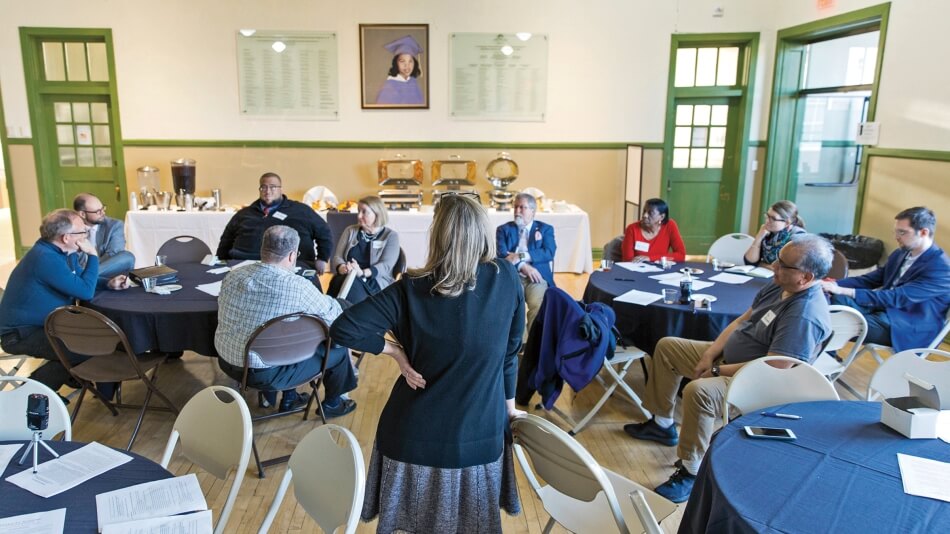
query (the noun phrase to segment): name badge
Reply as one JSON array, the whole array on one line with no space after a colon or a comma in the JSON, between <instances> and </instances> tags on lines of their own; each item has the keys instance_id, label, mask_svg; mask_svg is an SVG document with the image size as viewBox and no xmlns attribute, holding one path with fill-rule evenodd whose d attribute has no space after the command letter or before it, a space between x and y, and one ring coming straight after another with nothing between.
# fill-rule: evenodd
<instances>
[{"instance_id":1,"label":"name badge","mask_svg":"<svg viewBox=\"0 0 950 534\"><path fill-rule=\"evenodd\" d=\"M536 231L535 236L535 240L537 241L541 241L542 239L542 235L540 231Z\"/></svg>"},{"instance_id":2,"label":"name badge","mask_svg":"<svg viewBox=\"0 0 950 534\"><path fill-rule=\"evenodd\" d=\"M768 326L769 326L771 322L775 319L776 315L772 310L770 310L762 317L761 321L763 325Z\"/></svg>"},{"instance_id":3,"label":"name badge","mask_svg":"<svg viewBox=\"0 0 950 534\"><path fill-rule=\"evenodd\" d=\"M277 211L272 214L272 218L273 217L279 220L285 220L287 217L287 215L282 213L282 212Z\"/></svg>"},{"instance_id":4,"label":"name badge","mask_svg":"<svg viewBox=\"0 0 950 534\"><path fill-rule=\"evenodd\" d=\"M635 247L634 247L636 251L648 252L649 250L649 246L650 246L648 242L638 241L635 242Z\"/></svg>"},{"instance_id":5,"label":"name badge","mask_svg":"<svg viewBox=\"0 0 950 534\"><path fill-rule=\"evenodd\" d=\"M372 244L372 248L375 249L380 249L384 247L386 243L385 241L373 241Z\"/></svg>"}]
</instances>

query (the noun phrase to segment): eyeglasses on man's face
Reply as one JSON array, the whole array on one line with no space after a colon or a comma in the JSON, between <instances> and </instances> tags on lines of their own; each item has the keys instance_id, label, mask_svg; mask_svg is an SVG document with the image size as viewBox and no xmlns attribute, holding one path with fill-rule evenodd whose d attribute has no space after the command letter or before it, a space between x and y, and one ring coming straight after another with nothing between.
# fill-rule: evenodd
<instances>
[{"instance_id":1,"label":"eyeglasses on man's face","mask_svg":"<svg viewBox=\"0 0 950 534\"><path fill-rule=\"evenodd\" d=\"M800 270L800 268L795 266L790 265L784 262L781 257L777 257L774 263L774 265L779 267L785 270Z\"/></svg>"},{"instance_id":2,"label":"eyeglasses on man's face","mask_svg":"<svg viewBox=\"0 0 950 534\"><path fill-rule=\"evenodd\" d=\"M81 231L76 231L68 232L69 235L88 235L89 231L90 230L83 230Z\"/></svg>"},{"instance_id":3,"label":"eyeglasses on man's face","mask_svg":"<svg viewBox=\"0 0 950 534\"><path fill-rule=\"evenodd\" d=\"M100 209L94 210L82 210L84 213L89 214L94 214L103 215L107 208L108 207L104 205L99 208Z\"/></svg>"},{"instance_id":4,"label":"eyeglasses on man's face","mask_svg":"<svg viewBox=\"0 0 950 534\"><path fill-rule=\"evenodd\" d=\"M281 189L281 185L260 185L259 190L260 192L271 191L279 190Z\"/></svg>"}]
</instances>

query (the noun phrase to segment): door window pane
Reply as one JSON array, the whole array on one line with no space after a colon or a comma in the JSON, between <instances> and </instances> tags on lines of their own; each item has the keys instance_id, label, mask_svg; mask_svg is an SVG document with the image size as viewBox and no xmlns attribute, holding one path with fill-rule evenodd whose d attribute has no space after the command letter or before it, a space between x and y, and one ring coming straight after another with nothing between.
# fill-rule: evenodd
<instances>
[{"instance_id":1,"label":"door window pane","mask_svg":"<svg viewBox=\"0 0 950 534\"><path fill-rule=\"evenodd\" d=\"M876 65L877 51L880 32L874 31L810 44L806 46L807 63L803 88L807 89L868 84L873 83L873 76Z\"/></svg>"},{"instance_id":2,"label":"door window pane","mask_svg":"<svg viewBox=\"0 0 950 534\"><path fill-rule=\"evenodd\" d=\"M728 105L713 105L711 111L711 119L710 123L715 126L724 126L727 124L728 116Z\"/></svg>"},{"instance_id":3,"label":"door window pane","mask_svg":"<svg viewBox=\"0 0 950 534\"><path fill-rule=\"evenodd\" d=\"M706 149L691 149L690 156L690 168L705 168L706 153Z\"/></svg>"},{"instance_id":4,"label":"door window pane","mask_svg":"<svg viewBox=\"0 0 950 534\"><path fill-rule=\"evenodd\" d=\"M47 81L63 81L66 79L65 70L65 61L62 43L56 42L44 42L42 46L45 76Z\"/></svg>"},{"instance_id":5,"label":"door window pane","mask_svg":"<svg viewBox=\"0 0 950 534\"><path fill-rule=\"evenodd\" d=\"M109 81L108 67L105 43L87 43L90 81Z\"/></svg>"},{"instance_id":6,"label":"door window pane","mask_svg":"<svg viewBox=\"0 0 950 534\"><path fill-rule=\"evenodd\" d=\"M708 139L708 128L704 127L697 127L693 129L691 143L691 147L706 147Z\"/></svg>"},{"instance_id":7,"label":"door window pane","mask_svg":"<svg viewBox=\"0 0 950 534\"><path fill-rule=\"evenodd\" d=\"M724 154L724 149L709 149L708 154L708 159L707 168L722 168L723 164Z\"/></svg>"},{"instance_id":8,"label":"door window pane","mask_svg":"<svg viewBox=\"0 0 950 534\"><path fill-rule=\"evenodd\" d=\"M76 153L78 166L83 167L90 167L94 166L94 161L93 148L89 147L85 147L81 148L77 148Z\"/></svg>"},{"instance_id":9,"label":"door window pane","mask_svg":"<svg viewBox=\"0 0 950 534\"><path fill-rule=\"evenodd\" d=\"M108 109L107 105L104 103L91 103L91 114L92 122L97 123L109 123Z\"/></svg>"},{"instance_id":10,"label":"door window pane","mask_svg":"<svg viewBox=\"0 0 950 534\"><path fill-rule=\"evenodd\" d=\"M59 162L60 166L68 167L72 167L76 166L76 160L75 149L72 147L59 147Z\"/></svg>"},{"instance_id":11,"label":"door window pane","mask_svg":"<svg viewBox=\"0 0 950 534\"><path fill-rule=\"evenodd\" d=\"M111 149L108 147L95 147L95 166L100 167L111 167L112 165Z\"/></svg>"},{"instance_id":12,"label":"door window pane","mask_svg":"<svg viewBox=\"0 0 950 534\"><path fill-rule=\"evenodd\" d=\"M92 145L92 130L90 125L86 124L77 124L76 127L76 144L81 145Z\"/></svg>"},{"instance_id":13,"label":"door window pane","mask_svg":"<svg viewBox=\"0 0 950 534\"><path fill-rule=\"evenodd\" d=\"M679 48L677 52L675 71L675 87L693 87L695 79L696 48Z\"/></svg>"},{"instance_id":14,"label":"door window pane","mask_svg":"<svg viewBox=\"0 0 950 534\"><path fill-rule=\"evenodd\" d=\"M54 113L56 122L72 122L72 113L71 104L67 102L58 102L54 104Z\"/></svg>"},{"instance_id":15,"label":"door window pane","mask_svg":"<svg viewBox=\"0 0 950 534\"><path fill-rule=\"evenodd\" d=\"M86 62L85 47L84 43L65 43L67 66L67 77L68 81L87 81L88 79Z\"/></svg>"},{"instance_id":16,"label":"door window pane","mask_svg":"<svg viewBox=\"0 0 950 534\"><path fill-rule=\"evenodd\" d=\"M710 125L710 120L711 106L707 105L696 105L695 110L693 124L696 125Z\"/></svg>"},{"instance_id":17,"label":"door window pane","mask_svg":"<svg viewBox=\"0 0 950 534\"><path fill-rule=\"evenodd\" d=\"M677 148L673 150L673 160L672 164L674 168L688 168L690 149L685 149Z\"/></svg>"},{"instance_id":18,"label":"door window pane","mask_svg":"<svg viewBox=\"0 0 950 534\"><path fill-rule=\"evenodd\" d=\"M676 105L676 125L683 125L687 126L693 123L692 119L693 113L693 106L689 105Z\"/></svg>"},{"instance_id":19,"label":"door window pane","mask_svg":"<svg viewBox=\"0 0 950 534\"><path fill-rule=\"evenodd\" d=\"M716 82L717 48L702 48L698 50L697 60L696 77L695 86L713 86Z\"/></svg>"},{"instance_id":20,"label":"door window pane","mask_svg":"<svg viewBox=\"0 0 950 534\"><path fill-rule=\"evenodd\" d=\"M709 147L725 147L726 127L711 127L710 130Z\"/></svg>"},{"instance_id":21,"label":"door window pane","mask_svg":"<svg viewBox=\"0 0 950 534\"><path fill-rule=\"evenodd\" d=\"M73 122L90 122L90 118L89 107L88 103L81 102L73 103Z\"/></svg>"},{"instance_id":22,"label":"door window pane","mask_svg":"<svg viewBox=\"0 0 950 534\"><path fill-rule=\"evenodd\" d=\"M687 147L690 145L691 133L691 128L687 127L676 127L674 137L674 147Z\"/></svg>"},{"instance_id":23,"label":"door window pane","mask_svg":"<svg viewBox=\"0 0 950 534\"><path fill-rule=\"evenodd\" d=\"M110 145L110 140L109 127L106 125L93 125L93 140L95 145Z\"/></svg>"},{"instance_id":24,"label":"door window pane","mask_svg":"<svg viewBox=\"0 0 950 534\"><path fill-rule=\"evenodd\" d=\"M719 55L718 60L716 85L721 86L731 86L736 84L737 74L739 47L724 47L719 49Z\"/></svg>"},{"instance_id":25,"label":"door window pane","mask_svg":"<svg viewBox=\"0 0 950 534\"><path fill-rule=\"evenodd\" d=\"M57 139L57 143L60 145L70 145L74 144L74 140L73 129L71 125L56 125Z\"/></svg>"}]
</instances>

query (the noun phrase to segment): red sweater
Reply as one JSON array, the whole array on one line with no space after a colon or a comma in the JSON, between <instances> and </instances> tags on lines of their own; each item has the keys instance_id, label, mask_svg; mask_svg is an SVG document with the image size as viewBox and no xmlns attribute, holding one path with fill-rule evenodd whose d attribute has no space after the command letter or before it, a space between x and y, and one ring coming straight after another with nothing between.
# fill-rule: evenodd
<instances>
[{"instance_id":1,"label":"red sweater","mask_svg":"<svg viewBox=\"0 0 950 534\"><path fill-rule=\"evenodd\" d=\"M685 261L685 247L677 225L674 220L670 219L661 226L659 232L651 241L647 241L643 236L639 221L631 224L626 229L622 245L622 253L623 261L630 261L636 256L648 256L651 261L656 261L665 256L670 256L676 261ZM649 247L647 251L635 250L635 242L648 243Z\"/></svg>"}]
</instances>

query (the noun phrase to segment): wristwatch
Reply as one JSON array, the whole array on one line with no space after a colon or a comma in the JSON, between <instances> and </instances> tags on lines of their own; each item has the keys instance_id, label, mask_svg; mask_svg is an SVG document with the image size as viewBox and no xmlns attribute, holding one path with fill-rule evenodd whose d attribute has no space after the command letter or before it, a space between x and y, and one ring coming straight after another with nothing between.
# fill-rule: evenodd
<instances>
[{"instance_id":1,"label":"wristwatch","mask_svg":"<svg viewBox=\"0 0 950 534\"><path fill-rule=\"evenodd\" d=\"M524 261L526 260L527 256L528 255L524 252L519 252L518 254L519 260Z\"/></svg>"},{"instance_id":2,"label":"wristwatch","mask_svg":"<svg viewBox=\"0 0 950 534\"><path fill-rule=\"evenodd\" d=\"M710 371L713 377L718 377L720 376L720 366L716 365L713 365Z\"/></svg>"}]
</instances>

